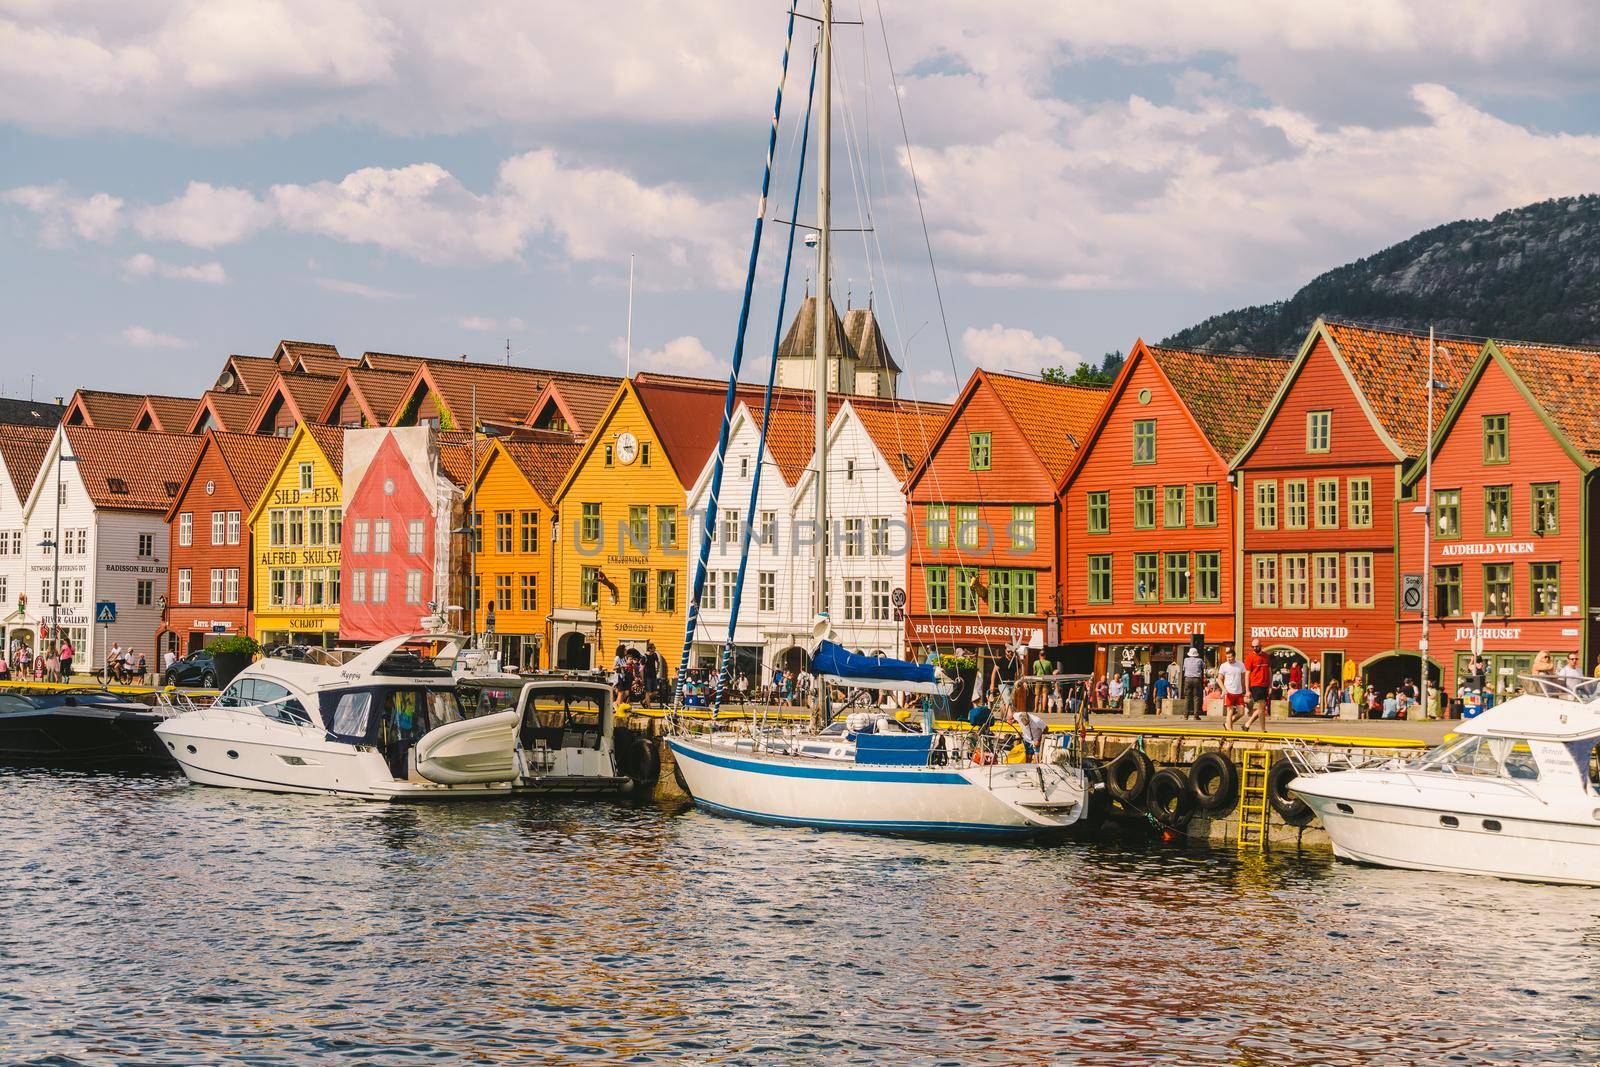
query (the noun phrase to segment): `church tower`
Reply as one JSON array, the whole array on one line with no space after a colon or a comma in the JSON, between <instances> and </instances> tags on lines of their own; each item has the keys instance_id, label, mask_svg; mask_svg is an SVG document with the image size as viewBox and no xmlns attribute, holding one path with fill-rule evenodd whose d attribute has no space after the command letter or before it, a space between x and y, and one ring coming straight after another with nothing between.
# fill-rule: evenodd
<instances>
[{"instance_id":1,"label":"church tower","mask_svg":"<svg viewBox=\"0 0 1600 1067\"><path fill-rule=\"evenodd\" d=\"M803 302L778 350L777 384L781 387L808 390L814 389L814 373L817 297L809 295ZM857 353L830 299L829 316L833 333L829 346L828 388L831 393L857 394Z\"/></svg>"}]
</instances>

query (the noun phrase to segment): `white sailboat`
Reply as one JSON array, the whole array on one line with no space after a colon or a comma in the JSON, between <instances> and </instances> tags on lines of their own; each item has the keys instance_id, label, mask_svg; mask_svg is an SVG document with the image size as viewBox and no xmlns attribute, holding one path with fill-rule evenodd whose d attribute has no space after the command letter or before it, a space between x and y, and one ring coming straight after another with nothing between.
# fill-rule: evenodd
<instances>
[{"instance_id":1,"label":"white sailboat","mask_svg":"<svg viewBox=\"0 0 1600 1067\"><path fill-rule=\"evenodd\" d=\"M931 713L923 730L882 732L873 721L801 737L757 731L698 734L679 728L667 739L682 779L697 804L710 811L765 823L943 838L1018 839L1063 830L1084 817L1087 793L1083 768L1044 764L976 763L962 744L933 732ZM822 530L828 529L827 461L828 363L833 334L829 320L832 0L822 0L816 73L820 79L817 166L817 324L815 333L814 470L815 514ZM815 551L815 588L818 644L812 665L824 682L855 689L898 691L947 698L953 687L930 665L850 655L828 641L828 552ZM698 614L691 598L685 650L689 649ZM727 435L715 460L720 465Z\"/></svg>"}]
</instances>

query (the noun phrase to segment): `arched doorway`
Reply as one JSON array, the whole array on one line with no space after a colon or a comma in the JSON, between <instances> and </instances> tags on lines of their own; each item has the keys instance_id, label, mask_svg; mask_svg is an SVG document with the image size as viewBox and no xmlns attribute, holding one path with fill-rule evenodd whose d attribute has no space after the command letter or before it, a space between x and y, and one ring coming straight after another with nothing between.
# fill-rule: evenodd
<instances>
[{"instance_id":1,"label":"arched doorway","mask_svg":"<svg viewBox=\"0 0 1600 1067\"><path fill-rule=\"evenodd\" d=\"M1422 678L1421 669L1422 660L1418 653L1389 652L1375 656L1362 665L1361 676L1366 680L1367 688L1377 690L1380 700L1390 693L1398 693L1405 686L1416 687ZM1442 676L1439 665L1430 659L1428 663L1428 681L1431 688L1437 693Z\"/></svg>"},{"instance_id":2,"label":"arched doorway","mask_svg":"<svg viewBox=\"0 0 1600 1067\"><path fill-rule=\"evenodd\" d=\"M776 664L779 669L791 674L804 671L810 666L810 656L804 649L798 646L789 646L778 654Z\"/></svg>"},{"instance_id":3,"label":"arched doorway","mask_svg":"<svg viewBox=\"0 0 1600 1067\"><path fill-rule=\"evenodd\" d=\"M565 634L558 640L556 669L573 670L586 670L591 668L592 649L584 634L574 631Z\"/></svg>"}]
</instances>

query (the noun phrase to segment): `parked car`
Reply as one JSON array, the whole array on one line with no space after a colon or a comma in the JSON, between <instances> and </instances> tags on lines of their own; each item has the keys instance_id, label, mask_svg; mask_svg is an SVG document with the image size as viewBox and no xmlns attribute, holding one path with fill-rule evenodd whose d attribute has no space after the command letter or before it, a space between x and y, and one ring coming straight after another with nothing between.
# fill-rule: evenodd
<instances>
[{"instance_id":1,"label":"parked car","mask_svg":"<svg viewBox=\"0 0 1600 1067\"><path fill-rule=\"evenodd\" d=\"M164 684L178 686L197 686L208 688L216 686L217 677L214 659L210 651L203 649L191 653L175 661L163 673L162 677Z\"/></svg>"}]
</instances>

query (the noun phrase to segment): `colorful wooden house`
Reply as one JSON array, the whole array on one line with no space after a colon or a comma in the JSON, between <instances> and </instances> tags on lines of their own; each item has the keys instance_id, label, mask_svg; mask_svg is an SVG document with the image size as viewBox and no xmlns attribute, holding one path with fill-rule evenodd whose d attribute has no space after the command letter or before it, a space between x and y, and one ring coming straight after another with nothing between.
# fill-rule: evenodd
<instances>
[{"instance_id":1,"label":"colorful wooden house","mask_svg":"<svg viewBox=\"0 0 1600 1067\"><path fill-rule=\"evenodd\" d=\"M1058 488L1109 396L1106 389L1052 383L979 369L972 375L928 450L907 479L909 518L907 641L911 654L959 649L977 653L983 667L994 661L1007 645L1045 646L1066 602L1059 576L1061 513Z\"/></svg>"},{"instance_id":2,"label":"colorful wooden house","mask_svg":"<svg viewBox=\"0 0 1600 1067\"><path fill-rule=\"evenodd\" d=\"M1210 353L1150 345L1134 343L1099 415L1060 485L1065 532L1060 541L1060 571L1066 592L1060 630L1065 670L1100 673L1125 668L1165 669L1193 641L1215 665L1217 645L1237 640L1236 553L1239 509L1228 463L1252 432L1290 363L1286 357Z\"/></svg>"},{"instance_id":3,"label":"colorful wooden house","mask_svg":"<svg viewBox=\"0 0 1600 1067\"><path fill-rule=\"evenodd\" d=\"M1403 651L1399 641L1397 545L1403 516L1397 506L1403 470L1426 448L1429 339L1427 335L1317 320L1254 431L1231 465L1242 482L1245 641L1259 640L1280 667L1299 659L1320 679L1341 677L1347 660L1379 687L1394 688L1421 675L1416 653ZM1435 408L1440 418L1478 353L1477 345L1441 339L1435 349Z\"/></svg>"},{"instance_id":4,"label":"colorful wooden house","mask_svg":"<svg viewBox=\"0 0 1600 1067\"><path fill-rule=\"evenodd\" d=\"M265 645L286 643L332 645L339 634L341 594L341 544L343 536L342 466L343 430L301 423L297 426L246 520L251 527L254 558L252 613L256 637Z\"/></svg>"},{"instance_id":5,"label":"colorful wooden house","mask_svg":"<svg viewBox=\"0 0 1600 1067\"><path fill-rule=\"evenodd\" d=\"M1600 350L1494 341L1486 343L1434 435L1431 501L1427 499L1427 465L1420 459L1405 470L1400 511L1402 572L1427 585L1430 613L1427 651L1449 694L1467 678L1475 635L1481 640L1490 689L1503 697L1516 691L1539 651L1548 651L1561 666L1569 653L1578 653L1580 669L1591 675L1596 653L1594 517L1598 505L1595 471L1600 458L1600 402L1593 385L1600 377ZM1420 610L1402 610L1399 648L1419 649L1422 635ZM1425 555L1423 531L1433 521L1431 544ZM1482 612L1482 626L1474 627L1473 612Z\"/></svg>"}]
</instances>

